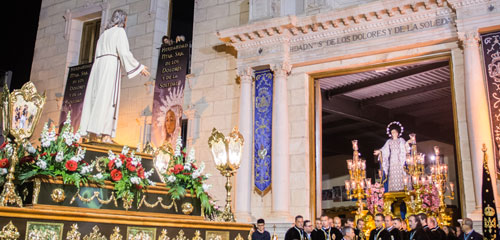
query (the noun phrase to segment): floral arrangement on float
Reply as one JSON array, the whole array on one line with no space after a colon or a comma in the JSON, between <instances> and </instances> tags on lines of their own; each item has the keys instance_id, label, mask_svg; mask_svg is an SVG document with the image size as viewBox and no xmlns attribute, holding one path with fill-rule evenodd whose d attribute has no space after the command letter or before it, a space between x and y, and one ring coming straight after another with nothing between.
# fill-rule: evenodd
<instances>
[{"instance_id":1,"label":"floral arrangement on float","mask_svg":"<svg viewBox=\"0 0 500 240\"><path fill-rule=\"evenodd\" d=\"M379 213L383 211L384 201L383 199L384 189L381 184L377 182L370 187L368 196L367 197L367 207L370 212L370 213L374 214Z\"/></svg>"},{"instance_id":2,"label":"floral arrangement on float","mask_svg":"<svg viewBox=\"0 0 500 240\"><path fill-rule=\"evenodd\" d=\"M135 151L129 152L129 147L124 146L120 154L115 154L110 150L107 157L101 159L105 166L105 171L97 174L99 178L108 179L114 184L114 190L117 195L117 199L121 198L128 202L133 201L134 195L138 200L144 188L155 185L156 184L149 179L153 174L155 170L153 168L146 172L143 166L141 157L135 155Z\"/></svg>"},{"instance_id":3,"label":"floral arrangement on float","mask_svg":"<svg viewBox=\"0 0 500 240\"><path fill-rule=\"evenodd\" d=\"M440 207L440 202L438 189L435 185L428 183L424 185L423 186L423 192L421 196L422 200L422 204L421 206L422 210L423 210L427 212L438 212Z\"/></svg>"},{"instance_id":4,"label":"floral arrangement on float","mask_svg":"<svg viewBox=\"0 0 500 240\"><path fill-rule=\"evenodd\" d=\"M11 157L13 156L14 152L14 145L9 138L5 138L5 142L0 145L0 184L1 186L5 182L7 173L8 173L11 162ZM26 143L19 147L18 150L17 155L18 153L18 158L22 161L30 158L29 156L25 157L25 149L31 153L34 153L34 149L32 145L28 142L26 142ZM16 173L18 172L17 170Z\"/></svg>"},{"instance_id":5,"label":"floral arrangement on float","mask_svg":"<svg viewBox=\"0 0 500 240\"><path fill-rule=\"evenodd\" d=\"M194 148L190 150L189 154L186 153L186 148L182 149L182 139L178 137L174 153L168 153L171 155L169 167L163 175L163 179L165 180L166 186L169 190L168 192L172 200L178 200L183 197L188 193L193 197L197 198L201 201L202 210L206 216L211 216L217 209L214 202L208 193L208 191L211 186L205 183L209 176L209 174L204 174L205 165L203 161L198 167L196 164Z\"/></svg>"},{"instance_id":6,"label":"floral arrangement on float","mask_svg":"<svg viewBox=\"0 0 500 240\"><path fill-rule=\"evenodd\" d=\"M86 150L81 147L78 143L81 137L79 132L74 133L72 126L69 113L67 119L64 123L59 135L56 132L55 126L49 129L48 123L45 124L41 134L40 141L41 145L36 149L30 145L27 148L29 155L21 158L19 164L20 169L19 180L24 181L28 180L34 177L61 177L64 184L72 184L79 189L81 184L85 184L91 181L102 184L104 179L91 175L95 163L89 163L84 161L85 154Z\"/></svg>"}]
</instances>

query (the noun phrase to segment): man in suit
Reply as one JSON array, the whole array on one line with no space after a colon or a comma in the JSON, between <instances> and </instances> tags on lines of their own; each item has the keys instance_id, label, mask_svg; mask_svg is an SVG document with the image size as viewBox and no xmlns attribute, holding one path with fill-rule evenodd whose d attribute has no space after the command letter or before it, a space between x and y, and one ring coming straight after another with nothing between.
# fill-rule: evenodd
<instances>
[{"instance_id":1,"label":"man in suit","mask_svg":"<svg viewBox=\"0 0 500 240\"><path fill-rule=\"evenodd\" d=\"M461 240L482 240L483 238L483 236L475 231L473 228L473 221L469 218L464 218L462 223L461 226L462 232L458 239Z\"/></svg>"},{"instance_id":2,"label":"man in suit","mask_svg":"<svg viewBox=\"0 0 500 240\"><path fill-rule=\"evenodd\" d=\"M344 233L343 240L354 240L355 236L354 229L351 227L348 226L344 227Z\"/></svg>"},{"instance_id":3,"label":"man in suit","mask_svg":"<svg viewBox=\"0 0 500 240\"><path fill-rule=\"evenodd\" d=\"M432 240L428 238L427 235L423 229L419 218L415 215L411 215L408 219L409 221L410 230L408 233L408 240Z\"/></svg>"},{"instance_id":4,"label":"man in suit","mask_svg":"<svg viewBox=\"0 0 500 240\"><path fill-rule=\"evenodd\" d=\"M312 239L315 240L336 240L336 236L333 231L329 224L329 217L326 215L322 215L320 218L322 226L320 230L317 231L312 234Z\"/></svg>"},{"instance_id":5,"label":"man in suit","mask_svg":"<svg viewBox=\"0 0 500 240\"><path fill-rule=\"evenodd\" d=\"M299 215L295 217L295 225L288 230L285 235L285 240L303 240L304 238L304 232L303 228L304 220L302 216L300 215Z\"/></svg>"},{"instance_id":6,"label":"man in suit","mask_svg":"<svg viewBox=\"0 0 500 240\"><path fill-rule=\"evenodd\" d=\"M264 219L258 219L257 222L256 229L251 235L251 239L254 240L270 240L270 236L269 232L265 230L265 223Z\"/></svg>"},{"instance_id":7,"label":"man in suit","mask_svg":"<svg viewBox=\"0 0 500 240\"><path fill-rule=\"evenodd\" d=\"M366 240L366 238L364 232L365 223L363 219L359 218L356 223L356 228L354 230L356 236L356 240Z\"/></svg>"},{"instance_id":8,"label":"man in suit","mask_svg":"<svg viewBox=\"0 0 500 240\"><path fill-rule=\"evenodd\" d=\"M384 215L380 213L376 214L374 219L375 221L375 225L376 229L374 229L370 232L370 236L369 240L391 240L390 235L390 234L384 227Z\"/></svg>"},{"instance_id":9,"label":"man in suit","mask_svg":"<svg viewBox=\"0 0 500 240\"><path fill-rule=\"evenodd\" d=\"M312 233L314 228L311 221L309 220L305 220L304 223L304 240L312 240Z\"/></svg>"},{"instance_id":10,"label":"man in suit","mask_svg":"<svg viewBox=\"0 0 500 240\"><path fill-rule=\"evenodd\" d=\"M386 229L390 234L390 236L391 240L401 240L400 232L399 229L395 228L394 226L393 219L391 215L386 215L385 218L385 225Z\"/></svg>"},{"instance_id":11,"label":"man in suit","mask_svg":"<svg viewBox=\"0 0 500 240\"><path fill-rule=\"evenodd\" d=\"M321 221L320 218L317 218L315 221L315 227L314 225L313 233L312 234L316 232L316 231L320 231L322 227Z\"/></svg>"},{"instance_id":12,"label":"man in suit","mask_svg":"<svg viewBox=\"0 0 500 240\"><path fill-rule=\"evenodd\" d=\"M406 226L406 222L405 222L400 218L395 218L393 219L394 227L399 230L400 234L400 239L402 240L406 240L408 238L407 235Z\"/></svg>"},{"instance_id":13,"label":"man in suit","mask_svg":"<svg viewBox=\"0 0 500 240\"><path fill-rule=\"evenodd\" d=\"M337 240L343 238L342 230L342 226L341 219L337 216L336 215L333 219L333 226L332 231L333 231L335 235Z\"/></svg>"},{"instance_id":14,"label":"man in suit","mask_svg":"<svg viewBox=\"0 0 500 240\"><path fill-rule=\"evenodd\" d=\"M427 223L428 218L427 214L423 213L419 213L421 214L418 214L418 218L422 227L422 228L427 236L428 239L432 239L432 234L428 225L428 221Z\"/></svg>"},{"instance_id":15,"label":"man in suit","mask_svg":"<svg viewBox=\"0 0 500 240\"><path fill-rule=\"evenodd\" d=\"M431 232L432 239L435 240L446 240L447 238L446 234L439 226L437 222L436 218L431 216L432 217L428 217L428 225Z\"/></svg>"}]
</instances>

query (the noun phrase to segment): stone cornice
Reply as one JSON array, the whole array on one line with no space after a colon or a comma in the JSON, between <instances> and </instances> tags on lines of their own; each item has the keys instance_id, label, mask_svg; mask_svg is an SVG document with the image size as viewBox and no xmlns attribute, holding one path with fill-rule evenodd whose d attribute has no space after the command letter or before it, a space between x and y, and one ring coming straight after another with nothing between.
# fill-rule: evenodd
<instances>
[{"instance_id":1,"label":"stone cornice","mask_svg":"<svg viewBox=\"0 0 500 240\"><path fill-rule=\"evenodd\" d=\"M447 0L447 1L452 7L456 9L459 8L476 5L483 4L491 2L491 0Z\"/></svg>"},{"instance_id":2,"label":"stone cornice","mask_svg":"<svg viewBox=\"0 0 500 240\"><path fill-rule=\"evenodd\" d=\"M301 17L291 16L269 19L238 27L223 30L216 32L219 39L227 44L239 49L282 42L286 38L293 42L324 36L324 37L338 34L358 31L382 26L393 23L401 23L415 21L437 15L448 14L452 11L445 6L445 0L423 0L419 1L409 0L382 0L339 11L332 11L312 16ZM484 0L467 0L470 1L486 1ZM418 15L408 13L414 13L419 12ZM387 24L387 19L395 19L389 21Z\"/></svg>"}]
</instances>

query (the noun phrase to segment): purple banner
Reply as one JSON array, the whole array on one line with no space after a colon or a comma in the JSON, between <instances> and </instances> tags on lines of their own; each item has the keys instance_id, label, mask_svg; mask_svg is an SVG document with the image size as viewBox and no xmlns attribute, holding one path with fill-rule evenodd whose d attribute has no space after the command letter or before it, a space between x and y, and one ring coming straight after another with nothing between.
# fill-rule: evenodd
<instances>
[{"instance_id":1,"label":"purple banner","mask_svg":"<svg viewBox=\"0 0 500 240\"><path fill-rule=\"evenodd\" d=\"M494 147L495 171L498 175L500 172L500 164L499 160L500 156L500 32L489 33L481 35L481 40L486 73L488 99L490 111L491 128L492 128Z\"/></svg>"},{"instance_id":2,"label":"purple banner","mask_svg":"<svg viewBox=\"0 0 500 240\"><path fill-rule=\"evenodd\" d=\"M175 147L175 142L181 133L183 108L183 100L185 81L188 68L188 63L190 51L190 43L183 42L172 45L161 45L159 57L155 85L154 95L151 138L154 146L158 147L162 145L170 143L172 147Z\"/></svg>"},{"instance_id":3,"label":"purple banner","mask_svg":"<svg viewBox=\"0 0 500 240\"><path fill-rule=\"evenodd\" d=\"M64 96L60 118L59 124L60 128L66 120L67 113L71 111L71 124L75 131L78 130L81 118L82 110L83 106L83 102L90 73L92 65L92 63L89 63L76 66L70 67L68 72L68 76L65 89Z\"/></svg>"}]
</instances>

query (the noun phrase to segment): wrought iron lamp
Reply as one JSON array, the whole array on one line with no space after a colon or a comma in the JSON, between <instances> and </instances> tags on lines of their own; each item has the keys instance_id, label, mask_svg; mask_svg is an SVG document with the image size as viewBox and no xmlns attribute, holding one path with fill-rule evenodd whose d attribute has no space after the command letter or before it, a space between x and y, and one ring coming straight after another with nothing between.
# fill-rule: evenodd
<instances>
[{"instance_id":1,"label":"wrought iron lamp","mask_svg":"<svg viewBox=\"0 0 500 240\"><path fill-rule=\"evenodd\" d=\"M225 187L227 192L225 209L220 217L223 221L229 222L233 222L235 221L231 206L231 191L232 187L230 179L236 172L240 164L244 141L243 137L236 127L235 127L227 138L220 132L214 128L208 142L210 148L217 168L224 177L226 177L226 185Z\"/></svg>"}]
</instances>

